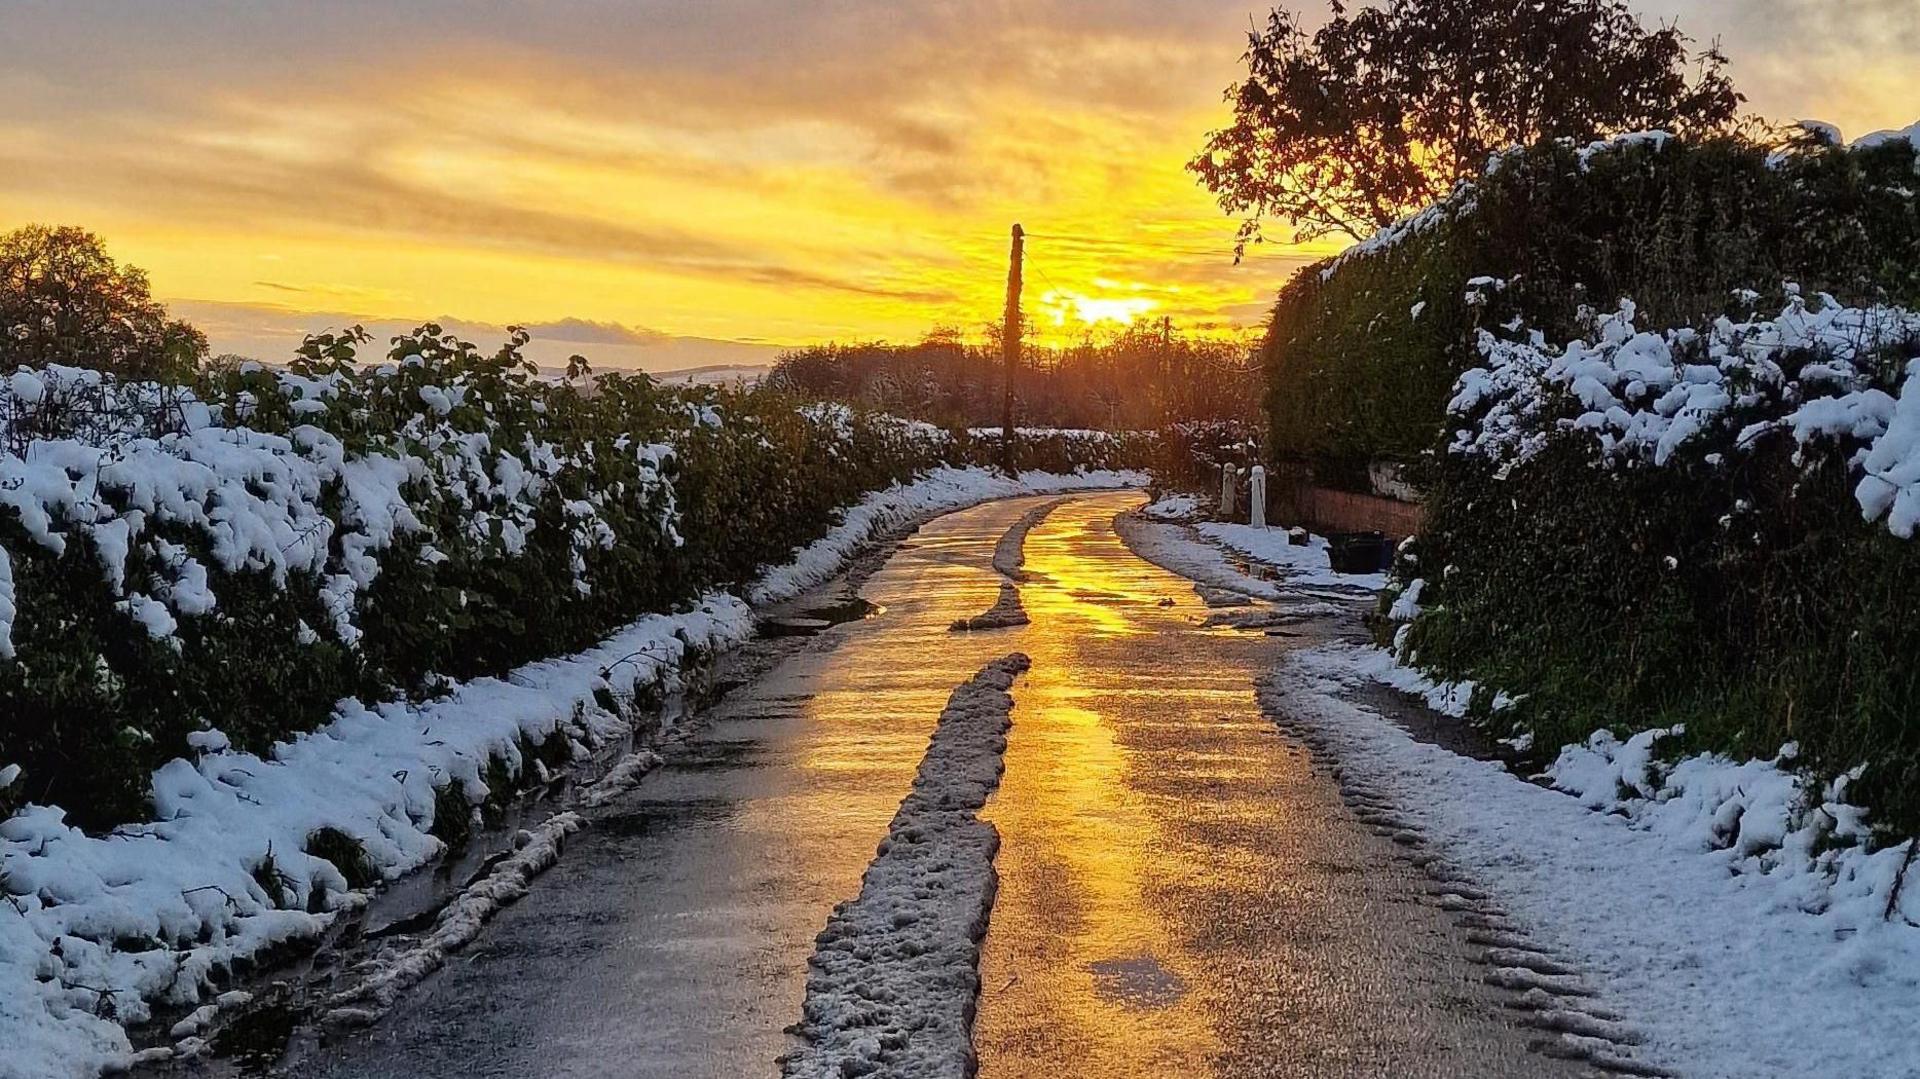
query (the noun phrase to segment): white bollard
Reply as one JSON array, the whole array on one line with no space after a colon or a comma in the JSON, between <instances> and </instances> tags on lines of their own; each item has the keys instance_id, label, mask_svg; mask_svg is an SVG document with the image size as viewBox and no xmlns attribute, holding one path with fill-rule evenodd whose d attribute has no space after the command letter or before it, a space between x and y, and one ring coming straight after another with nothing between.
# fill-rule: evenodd
<instances>
[{"instance_id":1,"label":"white bollard","mask_svg":"<svg viewBox=\"0 0 1920 1079\"><path fill-rule=\"evenodd\" d=\"M1256 465L1252 468L1250 484L1250 521L1253 527L1265 529L1266 525L1265 516L1266 504L1266 474L1263 466Z\"/></svg>"},{"instance_id":2,"label":"white bollard","mask_svg":"<svg viewBox=\"0 0 1920 1079\"><path fill-rule=\"evenodd\" d=\"M1236 469L1230 462L1221 466L1221 483L1219 507L1219 514L1223 519L1231 520L1237 510Z\"/></svg>"}]
</instances>

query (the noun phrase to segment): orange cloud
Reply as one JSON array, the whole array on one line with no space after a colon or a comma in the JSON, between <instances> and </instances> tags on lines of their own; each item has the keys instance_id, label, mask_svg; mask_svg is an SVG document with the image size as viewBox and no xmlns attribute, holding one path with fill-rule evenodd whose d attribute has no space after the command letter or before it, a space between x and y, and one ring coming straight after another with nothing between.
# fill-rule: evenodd
<instances>
[{"instance_id":1,"label":"orange cloud","mask_svg":"<svg viewBox=\"0 0 1920 1079\"><path fill-rule=\"evenodd\" d=\"M551 0L540 5L473 5L451 0L244 5L67 0L8 11L12 26L37 45L0 72L0 223L72 220L104 233L118 255L149 268L158 291L210 311L275 311L401 321L455 312L484 324L540 322L572 327L589 349L629 347L587 327L643 327L677 341L798 343L832 337L914 337L935 323L975 328L1000 310L1009 224L1026 225L1035 332L1064 342L1091 322L1126 313L1228 331L1256 322L1284 278L1331 247L1269 246L1239 266L1229 258L1233 229L1180 166L1223 115L1218 93L1236 76L1248 9L1219 0L1035 0L1019 5L858 0L823 7L776 0ZM1758 107L1783 115L1804 109L1851 127L1903 125L1920 94L1900 20L1909 0L1862 0L1844 33L1786 35L1764 24L1809 25L1818 12L1802 0L1669 0L1697 36L1721 30Z\"/></svg>"}]
</instances>

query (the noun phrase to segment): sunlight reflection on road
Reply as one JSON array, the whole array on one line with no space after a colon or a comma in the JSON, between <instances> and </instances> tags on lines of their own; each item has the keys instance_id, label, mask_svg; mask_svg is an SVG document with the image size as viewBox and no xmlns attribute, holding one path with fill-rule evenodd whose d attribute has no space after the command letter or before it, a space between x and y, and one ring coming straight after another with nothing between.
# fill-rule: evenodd
<instances>
[{"instance_id":1,"label":"sunlight reflection on road","mask_svg":"<svg viewBox=\"0 0 1920 1079\"><path fill-rule=\"evenodd\" d=\"M1114 513L1140 503L1138 495L1094 495L1061 506L1028 537L1023 599L1033 624L999 639L1030 654L1034 667L1019 685L1001 788L983 815L1001 831L1000 886L982 956L982 996L975 1037L983 1079L1198 1076L1352 1077L1566 1074L1559 1064L1533 1055L1461 961L1435 911L1418 905L1416 885L1385 842L1357 826L1303 749L1282 738L1254 701L1254 680L1279 660L1290 642L1262 634L1198 628L1206 612L1188 583L1132 556L1111 527Z\"/></svg>"}]
</instances>

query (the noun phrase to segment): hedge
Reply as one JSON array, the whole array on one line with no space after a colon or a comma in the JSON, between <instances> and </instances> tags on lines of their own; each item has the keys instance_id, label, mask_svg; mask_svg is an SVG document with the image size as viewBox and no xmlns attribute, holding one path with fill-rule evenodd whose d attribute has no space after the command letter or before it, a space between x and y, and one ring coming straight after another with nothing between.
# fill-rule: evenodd
<instances>
[{"instance_id":1,"label":"hedge","mask_svg":"<svg viewBox=\"0 0 1920 1079\"><path fill-rule=\"evenodd\" d=\"M1788 280L1846 303L1920 302L1920 219L1912 152L1904 141L1890 140L1855 151L1828 144L1811 134L1782 149L1733 138L1684 139L1641 134L1583 148L1558 143L1499 156L1484 175L1439 204L1347 252L1303 271L1279 293L1263 346L1272 457L1317 462L1326 478L1359 477L1370 459L1414 460L1433 445L1455 377L1478 362L1474 330L1520 320L1557 341L1578 334L1582 307L1610 311L1620 297L1634 297L1653 325L1686 326L1732 311L1747 288L1779 302Z\"/></svg>"},{"instance_id":2,"label":"hedge","mask_svg":"<svg viewBox=\"0 0 1920 1079\"><path fill-rule=\"evenodd\" d=\"M143 817L151 770L188 750L190 735L215 728L251 752L325 722L337 699L432 695L447 684L588 646L643 612L667 610L709 589L736 587L826 532L860 495L942 464L976 463L987 447L963 435L838 405L808 406L778 394L711 387L664 387L639 374L560 382L542 379L521 354L522 333L491 355L430 325L394 341L383 363L360 364L361 333L311 337L289 369L248 365L204 372L190 385L123 382L83 368L22 369L0 385L0 570L0 762L22 778L0 786L0 816L25 801L64 805L73 821L96 829ZM1148 438L1100 442L1024 439L1020 465L1059 470L1144 464Z\"/></svg>"},{"instance_id":3,"label":"hedge","mask_svg":"<svg viewBox=\"0 0 1920 1079\"><path fill-rule=\"evenodd\" d=\"M1395 593L1418 578L1420 612L1399 638L1403 657L1441 678L1477 681L1476 717L1502 735L1526 733L1545 754L1605 727L1619 733L1684 724L1667 749L1770 758L1792 743L1800 766L1824 781L1852 772L1847 798L1871 808L1883 833L1920 835L1920 609L1920 553L1912 536L1920 474L1920 315L1896 309L1849 310L1823 299L1790 302L1779 317L1636 333L1623 311L1564 348L1544 347L1528 330L1480 338L1485 366L1468 374L1452 404L1450 444L1431 464L1426 522L1397 565ZM1497 711L1490 706L1496 690L1518 703Z\"/></svg>"}]
</instances>

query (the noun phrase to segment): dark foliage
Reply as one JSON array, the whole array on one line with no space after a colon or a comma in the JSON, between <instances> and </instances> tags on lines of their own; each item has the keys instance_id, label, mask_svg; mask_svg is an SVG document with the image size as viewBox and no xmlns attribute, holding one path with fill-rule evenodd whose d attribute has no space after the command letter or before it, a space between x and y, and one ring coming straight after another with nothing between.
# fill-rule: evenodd
<instances>
[{"instance_id":1,"label":"dark foliage","mask_svg":"<svg viewBox=\"0 0 1920 1079\"><path fill-rule=\"evenodd\" d=\"M151 298L146 274L138 268L117 266L98 237L80 228L31 225L0 236L0 369L55 363L92 366L131 378L185 377L209 355L205 335L183 321L169 318L164 306Z\"/></svg>"},{"instance_id":2,"label":"dark foliage","mask_svg":"<svg viewBox=\"0 0 1920 1079\"><path fill-rule=\"evenodd\" d=\"M1014 383L1016 425L1107 430L1144 430L1183 420L1254 420L1258 372L1248 363L1247 350L1239 344L1177 334L1164 325L1134 327L1100 340L1091 339L1062 350L1028 349ZM804 395L858 402L893 413L961 427L999 426L1005 371L998 344L968 345L953 333L943 331L911 346L876 343L808 347L783 354L768 380L771 387Z\"/></svg>"},{"instance_id":3,"label":"dark foliage","mask_svg":"<svg viewBox=\"0 0 1920 1079\"><path fill-rule=\"evenodd\" d=\"M1920 208L1913 196L1912 153L1904 143L1855 152L1804 139L1791 146L1766 146L1731 136L1622 147L1582 158L1568 145L1549 145L1511 156L1437 214L1437 223L1375 252L1304 270L1281 290L1263 349L1273 455L1313 461L1329 474L1355 472L1374 459L1414 460L1436 442L1445 403L1460 372L1479 363L1473 332L1519 317L1554 341L1579 337L1582 306L1608 310L1623 296L1637 301L1647 326L1693 325L1735 310L1734 290L1752 288L1780 304L1785 280L1854 304L1888 301L1920 304ZM1468 289L1470 279L1497 277L1505 286Z\"/></svg>"},{"instance_id":4,"label":"dark foliage","mask_svg":"<svg viewBox=\"0 0 1920 1079\"><path fill-rule=\"evenodd\" d=\"M1687 735L1672 748L1771 757L1786 742L1800 743L1800 762L1825 777L1868 763L1848 798L1875 809L1880 827L1905 835L1920 831L1920 727L1910 721L1920 697L1920 621L1920 560L1912 543L1861 517L1842 446L1797 460L1784 435L1755 449L1734 449L1735 422L1689 446L1665 467L1619 470L1595 467L1591 438L1571 434L1501 479L1483 464L1452 457L1440 460L1413 566L1399 572L1428 579L1408 643L1420 665L1449 678L1471 678L1523 698L1515 708L1482 717L1505 733L1524 728L1546 747L1579 741L1601 726L1624 732L1684 723ZM1716 468L1709 454L1734 463Z\"/></svg>"},{"instance_id":5,"label":"dark foliage","mask_svg":"<svg viewBox=\"0 0 1920 1079\"><path fill-rule=\"evenodd\" d=\"M1694 55L1690 40L1672 25L1648 30L1620 0L1401 0L1348 13L1347 4L1332 0L1333 19L1309 37L1289 10L1277 9L1249 37L1246 80L1227 91L1235 122L1210 135L1205 149L1188 165L1228 213L1247 215L1241 243L1259 239L1262 217L1285 218L1302 237L1340 231L1359 239L1408 211L1443 197L1458 180L1475 176L1493 152L1565 137L1582 142L1631 130L1701 131L1729 126L1742 100L1729 82L1717 47Z\"/></svg>"}]
</instances>

